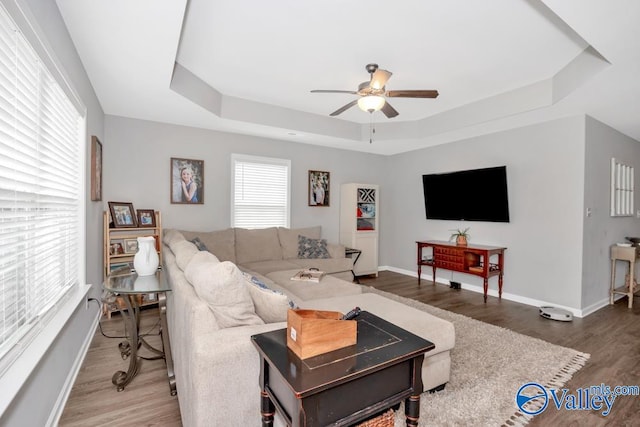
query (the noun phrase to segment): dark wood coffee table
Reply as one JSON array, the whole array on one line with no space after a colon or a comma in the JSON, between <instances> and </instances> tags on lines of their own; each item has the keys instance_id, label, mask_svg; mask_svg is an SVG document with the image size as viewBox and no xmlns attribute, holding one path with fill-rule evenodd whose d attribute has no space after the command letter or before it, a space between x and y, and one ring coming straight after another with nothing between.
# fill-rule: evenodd
<instances>
[{"instance_id":1,"label":"dark wood coffee table","mask_svg":"<svg viewBox=\"0 0 640 427\"><path fill-rule=\"evenodd\" d=\"M286 343L286 328L252 336L252 340L260 355L261 365L260 372L262 427L272 426L276 409L289 426L348 426L368 418L405 400L406 426L417 426L419 415L419 397L423 390L421 375L424 353L433 349L434 344L380 318L363 310L358 317L358 333L356 345L302 360L289 350Z\"/></svg>"}]
</instances>

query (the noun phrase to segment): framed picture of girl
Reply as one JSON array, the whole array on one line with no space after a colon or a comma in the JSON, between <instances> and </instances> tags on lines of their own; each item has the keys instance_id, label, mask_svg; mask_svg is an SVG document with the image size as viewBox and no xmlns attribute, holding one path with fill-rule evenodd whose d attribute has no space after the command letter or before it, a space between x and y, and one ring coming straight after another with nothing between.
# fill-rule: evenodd
<instances>
[{"instance_id":1,"label":"framed picture of girl","mask_svg":"<svg viewBox=\"0 0 640 427\"><path fill-rule=\"evenodd\" d=\"M204 204L204 160L199 160L176 158L171 158L171 204Z\"/></svg>"},{"instance_id":2,"label":"framed picture of girl","mask_svg":"<svg viewBox=\"0 0 640 427\"><path fill-rule=\"evenodd\" d=\"M308 189L309 200L308 205L311 206L329 206L330 202L330 172L316 171L309 170Z\"/></svg>"}]
</instances>

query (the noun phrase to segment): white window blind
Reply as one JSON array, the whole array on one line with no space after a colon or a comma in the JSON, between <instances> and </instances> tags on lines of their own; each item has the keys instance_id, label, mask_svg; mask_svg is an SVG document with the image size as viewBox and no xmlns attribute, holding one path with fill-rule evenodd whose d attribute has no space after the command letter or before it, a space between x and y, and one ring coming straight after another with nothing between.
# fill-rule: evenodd
<instances>
[{"instance_id":1,"label":"white window blind","mask_svg":"<svg viewBox=\"0 0 640 427\"><path fill-rule=\"evenodd\" d=\"M62 89L47 70L4 9L0 8L0 372L19 351L20 343L33 331L46 314L69 289L80 282L80 242L82 171L83 150L80 132L82 118Z\"/></svg>"},{"instance_id":2,"label":"white window blind","mask_svg":"<svg viewBox=\"0 0 640 427\"><path fill-rule=\"evenodd\" d=\"M233 227L248 228L289 227L290 193L290 160L240 155L234 154L232 158L232 211L231 215Z\"/></svg>"}]
</instances>

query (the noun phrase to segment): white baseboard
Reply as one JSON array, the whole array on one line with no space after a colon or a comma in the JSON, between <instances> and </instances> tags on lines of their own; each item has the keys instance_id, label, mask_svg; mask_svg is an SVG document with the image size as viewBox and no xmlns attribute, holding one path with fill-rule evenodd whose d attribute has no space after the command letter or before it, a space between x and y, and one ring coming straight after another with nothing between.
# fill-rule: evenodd
<instances>
[{"instance_id":1,"label":"white baseboard","mask_svg":"<svg viewBox=\"0 0 640 427\"><path fill-rule=\"evenodd\" d=\"M520 303L527 305L536 307L547 306L552 306L570 311L576 317L582 318L592 313L608 304L608 299L597 303L585 309L578 309L571 307L564 306L545 301L508 293L509 292L502 292L502 299ZM410 276L417 278L417 271L413 271L397 268L390 266L382 266L378 268L382 271L390 271ZM483 287L469 284L461 282L461 288L463 289L483 294ZM443 277L436 276L436 283L448 284L449 280ZM494 289L489 289L487 295L498 298L498 290ZM429 273L428 280L431 280L431 276ZM425 278L424 273L421 277Z\"/></svg>"}]
</instances>

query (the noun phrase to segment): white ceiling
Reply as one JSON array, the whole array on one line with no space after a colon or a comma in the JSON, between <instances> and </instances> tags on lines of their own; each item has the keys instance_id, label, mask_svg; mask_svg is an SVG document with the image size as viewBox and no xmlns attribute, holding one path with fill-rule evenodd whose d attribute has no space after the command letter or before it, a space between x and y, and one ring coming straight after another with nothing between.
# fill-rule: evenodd
<instances>
[{"instance_id":1,"label":"white ceiling","mask_svg":"<svg viewBox=\"0 0 640 427\"><path fill-rule=\"evenodd\" d=\"M640 2L633 0L406 0L392 3L380 0L273 0L269 1L209 0L121 0L99 1L56 0L104 111L108 114L385 154L391 154L568 115L588 114L640 141L640 25ZM388 120L380 111L371 115L354 107L334 119L327 115L357 97L349 94L311 94L312 89L356 90L359 83L369 79L364 65L374 62L393 73L386 89L438 89L438 99L389 99L400 115ZM370 120L376 125L374 143L369 143Z\"/></svg>"}]
</instances>

